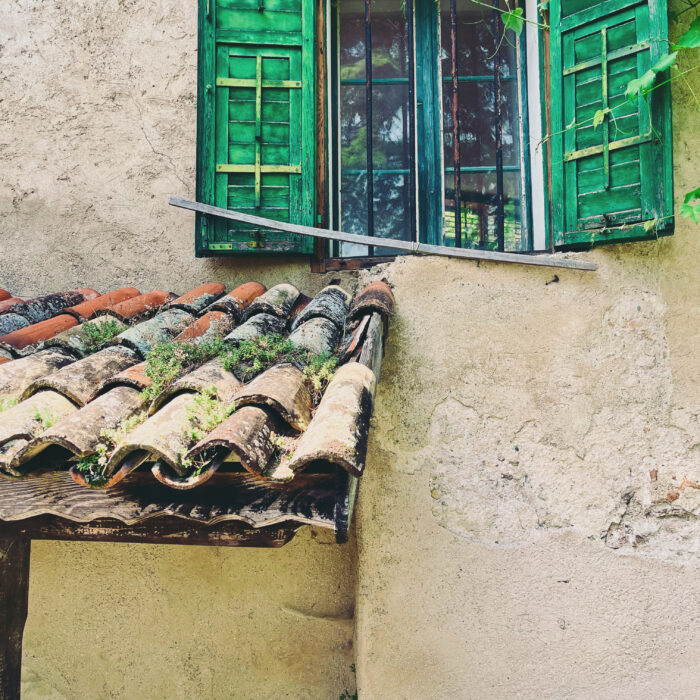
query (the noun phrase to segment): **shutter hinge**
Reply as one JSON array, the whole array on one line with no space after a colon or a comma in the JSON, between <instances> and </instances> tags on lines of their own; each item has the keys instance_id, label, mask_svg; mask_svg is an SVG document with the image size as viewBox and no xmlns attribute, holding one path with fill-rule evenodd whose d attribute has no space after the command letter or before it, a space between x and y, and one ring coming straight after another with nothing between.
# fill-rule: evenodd
<instances>
[{"instance_id":1,"label":"shutter hinge","mask_svg":"<svg viewBox=\"0 0 700 700\"><path fill-rule=\"evenodd\" d=\"M249 248L266 248L266 231L259 229L250 232L249 235L251 239L248 243Z\"/></svg>"}]
</instances>

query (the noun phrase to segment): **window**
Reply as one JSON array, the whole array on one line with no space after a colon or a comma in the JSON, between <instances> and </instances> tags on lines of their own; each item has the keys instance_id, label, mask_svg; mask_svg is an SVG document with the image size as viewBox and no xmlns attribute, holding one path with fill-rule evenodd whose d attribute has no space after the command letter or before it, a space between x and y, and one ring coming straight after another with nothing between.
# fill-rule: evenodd
<instances>
[{"instance_id":1,"label":"window","mask_svg":"<svg viewBox=\"0 0 700 700\"><path fill-rule=\"evenodd\" d=\"M334 226L346 231L451 246L479 247L500 250L531 250L533 246L529 213L529 173L525 43L510 30L505 36L501 11L467 0L419 0L403 5L392 0L339 0L331 5L331 80L334 88L332 107L336 152L332 162L338 185L333 191ZM366 256L391 251L337 242L331 246L332 257ZM367 124L371 118L372 137L367 139Z\"/></svg>"},{"instance_id":2,"label":"window","mask_svg":"<svg viewBox=\"0 0 700 700\"><path fill-rule=\"evenodd\" d=\"M536 0L524 0L525 17L532 20L519 35L504 28L503 15L513 0L215 0L200 0L199 54L198 201L292 223L327 226L351 233L447 246L525 252L652 237L672 232L672 190L669 92L663 88L636 102L625 99L626 83L642 74L667 48L666 0L551 0L550 16L539 17ZM256 253L323 253L330 266L396 255L391 247L335 242L318 246L309 238L198 216L197 255ZM550 31L541 31L535 21L550 21ZM593 117L602 114L602 123L593 127Z\"/></svg>"}]
</instances>

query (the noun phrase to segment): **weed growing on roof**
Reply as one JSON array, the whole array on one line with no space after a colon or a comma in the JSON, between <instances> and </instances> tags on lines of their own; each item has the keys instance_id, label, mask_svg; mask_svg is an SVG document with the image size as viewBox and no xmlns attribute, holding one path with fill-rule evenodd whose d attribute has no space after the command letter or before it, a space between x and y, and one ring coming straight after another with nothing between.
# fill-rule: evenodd
<instances>
[{"instance_id":1,"label":"weed growing on roof","mask_svg":"<svg viewBox=\"0 0 700 700\"><path fill-rule=\"evenodd\" d=\"M317 355L305 349L296 347L280 334L267 334L243 341L236 347L227 346L221 338L201 343L185 342L181 341L157 344L147 355L144 373L152 380L151 385L143 390L142 395L150 403L182 375L214 357L220 357L225 371L234 371L241 380L248 381L274 365L286 362L291 363L302 369L313 400L316 405L332 376L338 360L328 354Z\"/></svg>"},{"instance_id":2,"label":"weed growing on roof","mask_svg":"<svg viewBox=\"0 0 700 700\"><path fill-rule=\"evenodd\" d=\"M32 415L33 419L38 422L39 422L43 429L46 430L52 426L58 420L56 416L54 416L50 409L46 408L36 409Z\"/></svg>"},{"instance_id":3,"label":"weed growing on roof","mask_svg":"<svg viewBox=\"0 0 700 700\"><path fill-rule=\"evenodd\" d=\"M100 432L100 440L94 452L77 460L76 469L82 473L87 483L96 486L100 486L108 480L104 472L108 462L117 444L132 430L146 420L148 414L143 411L122 420L116 429L106 429Z\"/></svg>"},{"instance_id":4,"label":"weed growing on roof","mask_svg":"<svg viewBox=\"0 0 700 700\"><path fill-rule=\"evenodd\" d=\"M145 400L151 402L180 376L193 368L214 357L225 353L227 349L220 338L201 343L183 342L182 341L158 344L147 354L144 372L152 381L151 385L143 390L142 394Z\"/></svg>"},{"instance_id":5,"label":"weed growing on roof","mask_svg":"<svg viewBox=\"0 0 700 700\"><path fill-rule=\"evenodd\" d=\"M0 400L0 412L8 409L18 404L18 399L14 398L5 398Z\"/></svg>"},{"instance_id":6,"label":"weed growing on roof","mask_svg":"<svg viewBox=\"0 0 700 700\"><path fill-rule=\"evenodd\" d=\"M108 320L100 323L94 322L89 322L82 324L81 331L85 340L85 347L88 352L94 352L98 350L114 337L127 329L126 325L116 320Z\"/></svg>"},{"instance_id":7,"label":"weed growing on roof","mask_svg":"<svg viewBox=\"0 0 700 700\"><path fill-rule=\"evenodd\" d=\"M187 432L187 437L197 443L235 411L235 402L228 403L218 400L214 386L202 390L196 395L188 407L186 413L189 425Z\"/></svg>"},{"instance_id":8,"label":"weed growing on roof","mask_svg":"<svg viewBox=\"0 0 700 700\"><path fill-rule=\"evenodd\" d=\"M223 365L227 372L237 368L241 374L241 378L246 381L276 364L287 362L291 363L302 369L306 382L311 394L314 405L318 403L328 383L332 379L337 362L336 358L326 353L319 355L313 353L306 349L294 346L290 341L279 334L268 334L241 342L239 346L231 350L224 356Z\"/></svg>"},{"instance_id":9,"label":"weed growing on roof","mask_svg":"<svg viewBox=\"0 0 700 700\"><path fill-rule=\"evenodd\" d=\"M319 355L312 355L303 370L306 382L311 394L313 404L318 405L328 384L332 379L338 362L337 358L333 357L326 353Z\"/></svg>"},{"instance_id":10,"label":"weed growing on roof","mask_svg":"<svg viewBox=\"0 0 700 700\"><path fill-rule=\"evenodd\" d=\"M223 364L225 370L231 371L235 368L242 369L242 379L248 380L272 366L284 362L298 363L309 353L294 346L290 341L278 333L265 334L252 339L242 341L237 347L230 349L224 357Z\"/></svg>"}]
</instances>

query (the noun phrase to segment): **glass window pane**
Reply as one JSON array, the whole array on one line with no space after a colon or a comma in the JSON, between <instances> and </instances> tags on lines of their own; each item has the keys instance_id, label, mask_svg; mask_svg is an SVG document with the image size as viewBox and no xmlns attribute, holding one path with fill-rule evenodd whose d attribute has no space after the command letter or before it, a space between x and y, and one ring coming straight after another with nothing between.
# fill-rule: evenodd
<instances>
[{"instance_id":1,"label":"glass window pane","mask_svg":"<svg viewBox=\"0 0 700 700\"><path fill-rule=\"evenodd\" d=\"M341 228L344 232L362 235L367 235L367 200L366 173L354 174L344 173L341 178L340 204L341 208ZM347 257L366 256L368 252L367 246L340 242L340 257Z\"/></svg>"},{"instance_id":2,"label":"glass window pane","mask_svg":"<svg viewBox=\"0 0 700 700\"><path fill-rule=\"evenodd\" d=\"M364 86L352 85L340 85L340 130L341 152L341 164L343 169L367 169L367 158L366 103Z\"/></svg>"},{"instance_id":3,"label":"glass window pane","mask_svg":"<svg viewBox=\"0 0 700 700\"><path fill-rule=\"evenodd\" d=\"M505 34L501 15L494 10L476 4L470 0L457 0L457 49L459 164L461 176L460 199L460 217L462 232L462 245L498 249L500 236L505 250L523 250L520 180L521 153L516 38L510 31ZM441 18L444 156L445 176L445 211L443 235L445 245L455 245L456 225L455 217L454 138L452 103L451 17L449 0L441 0ZM507 9L505 0L501 0L500 9ZM501 163L500 177L496 170Z\"/></svg>"},{"instance_id":4,"label":"glass window pane","mask_svg":"<svg viewBox=\"0 0 700 700\"><path fill-rule=\"evenodd\" d=\"M373 162L375 169L405 169L409 167L408 116L408 85L375 85L373 89Z\"/></svg>"},{"instance_id":5,"label":"glass window pane","mask_svg":"<svg viewBox=\"0 0 700 700\"><path fill-rule=\"evenodd\" d=\"M461 209L462 243L463 247L477 247L493 250L498 249L498 196L497 177L495 173L463 173L461 179ZM509 251L527 250L527 243L523 235L520 184L520 174L516 172L506 172L503 176L504 205L503 214L504 250ZM455 245L455 224L454 189L450 181L446 186L445 210L443 228L443 245L451 247Z\"/></svg>"},{"instance_id":6,"label":"glass window pane","mask_svg":"<svg viewBox=\"0 0 700 700\"><path fill-rule=\"evenodd\" d=\"M401 3L394 0L372 0L371 8L372 18L372 54L373 78L389 78L406 77L408 73L408 61L407 30L405 12Z\"/></svg>"}]
</instances>

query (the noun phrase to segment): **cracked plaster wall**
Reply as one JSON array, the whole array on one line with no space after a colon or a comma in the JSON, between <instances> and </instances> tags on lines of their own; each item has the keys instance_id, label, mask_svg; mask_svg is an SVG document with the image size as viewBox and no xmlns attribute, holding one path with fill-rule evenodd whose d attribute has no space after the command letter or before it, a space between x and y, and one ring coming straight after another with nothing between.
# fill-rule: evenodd
<instances>
[{"instance_id":1,"label":"cracked plaster wall","mask_svg":"<svg viewBox=\"0 0 700 700\"><path fill-rule=\"evenodd\" d=\"M700 443L700 320L699 229L680 219L673 239L597 250L589 254L601 267L594 273L556 271L438 259L406 259L359 274L310 275L306 261L290 259L194 260L191 215L167 207L168 194L194 195L196 3L182 0L84 2L79 0L9 0L0 23L0 145L3 167L0 171L0 283L25 296L79 286L185 289L210 279L233 285L254 277L269 285L284 279L312 295L335 276L351 291L373 277L386 277L394 286L398 310L391 327L356 518L357 542L342 548L318 543L325 538L306 532L282 550L266 552L149 546L39 543L34 547L24 675L25 697L68 698L147 697L333 698L354 684L348 665L356 658L360 696L374 699L516 697L696 697L699 671ZM675 183L678 194L698 186L700 133L690 88L674 85ZM75 592L100 599L106 590L121 603L113 610L75 609Z\"/></svg>"}]
</instances>

